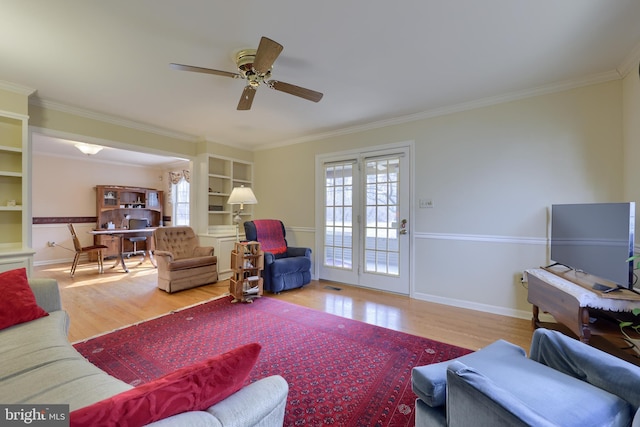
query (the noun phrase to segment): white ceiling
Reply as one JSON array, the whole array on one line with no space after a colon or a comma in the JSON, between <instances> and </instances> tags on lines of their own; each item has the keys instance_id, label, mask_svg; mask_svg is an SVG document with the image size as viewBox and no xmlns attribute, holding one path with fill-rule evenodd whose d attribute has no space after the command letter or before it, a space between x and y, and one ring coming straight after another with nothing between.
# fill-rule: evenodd
<instances>
[{"instance_id":1,"label":"white ceiling","mask_svg":"<svg viewBox=\"0 0 640 427\"><path fill-rule=\"evenodd\" d=\"M0 27L0 79L36 89L32 102L70 107L161 128L189 136L250 149L293 143L324 135L442 112L495 99L505 99L582 82L617 78L637 68L640 57L640 0L329 0L312 2L300 0L232 0L120 0L98 1L76 0L0 0L3 21ZM262 35L281 43L285 49L275 63L273 78L325 93L318 104L261 86L250 111L235 110L245 81L171 69L168 63L175 62L235 72L233 56L238 49L256 47Z\"/></svg>"}]
</instances>

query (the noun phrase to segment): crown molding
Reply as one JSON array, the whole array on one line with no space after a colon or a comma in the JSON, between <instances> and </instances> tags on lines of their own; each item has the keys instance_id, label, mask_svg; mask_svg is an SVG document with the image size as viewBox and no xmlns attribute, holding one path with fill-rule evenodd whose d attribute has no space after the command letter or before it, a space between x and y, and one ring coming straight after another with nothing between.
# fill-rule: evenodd
<instances>
[{"instance_id":1,"label":"crown molding","mask_svg":"<svg viewBox=\"0 0 640 427\"><path fill-rule=\"evenodd\" d=\"M49 100L43 99L30 99L29 104L43 108L50 109L75 115L128 128L158 135L182 140L194 143L200 141L197 137L192 135L167 129L145 124L106 114L100 113L77 107L75 107Z\"/></svg>"},{"instance_id":2,"label":"crown molding","mask_svg":"<svg viewBox=\"0 0 640 427\"><path fill-rule=\"evenodd\" d=\"M638 68L638 64L640 61L640 43L638 43L630 53L624 58L623 62L619 65L617 69L620 74L624 79L627 75L632 72L636 72Z\"/></svg>"},{"instance_id":3,"label":"crown molding","mask_svg":"<svg viewBox=\"0 0 640 427\"><path fill-rule=\"evenodd\" d=\"M0 89L24 95L29 96L35 93L36 89L10 82L6 81L0 80Z\"/></svg>"},{"instance_id":4,"label":"crown molding","mask_svg":"<svg viewBox=\"0 0 640 427\"><path fill-rule=\"evenodd\" d=\"M572 79L528 89L517 91L457 104L428 110L417 113L319 133L312 134L279 142L263 144L259 147L251 147L243 144L233 143L226 143L205 138L205 141L252 151L265 150L363 132L447 115L514 101L568 90L586 86L620 79L635 68L635 63L640 56L640 42L633 51L617 69L576 79ZM187 141L195 143L203 139L192 135L178 132L76 107L49 100L31 98L29 104L38 106L142 131ZM20 86L6 82L10 86ZM4 82L0 81L0 89Z\"/></svg>"},{"instance_id":5,"label":"crown molding","mask_svg":"<svg viewBox=\"0 0 640 427\"><path fill-rule=\"evenodd\" d=\"M321 133L314 134L277 143L265 145L255 149L257 151L308 142L372 130L395 125L405 124L411 122L433 118L446 115L509 102L568 90L581 87L621 79L618 69L606 72L591 75L577 79L572 79L538 87L504 94L439 108L428 110L414 114L353 126Z\"/></svg>"}]
</instances>

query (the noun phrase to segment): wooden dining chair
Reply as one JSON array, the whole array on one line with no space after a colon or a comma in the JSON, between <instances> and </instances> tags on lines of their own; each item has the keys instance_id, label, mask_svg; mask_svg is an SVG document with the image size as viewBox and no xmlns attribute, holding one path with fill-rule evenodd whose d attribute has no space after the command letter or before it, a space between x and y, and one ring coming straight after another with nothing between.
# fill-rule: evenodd
<instances>
[{"instance_id":1,"label":"wooden dining chair","mask_svg":"<svg viewBox=\"0 0 640 427\"><path fill-rule=\"evenodd\" d=\"M103 273L104 270L103 265L103 250L109 248L104 245L97 245L87 246L83 247L80 243L75 230L73 224L69 223L68 227L71 234L75 250L75 254L70 274L71 277L74 277L75 271L79 262L80 256L83 254L87 254L89 257L89 254L93 253L97 254L97 258L98 268L99 273Z\"/></svg>"}]
</instances>

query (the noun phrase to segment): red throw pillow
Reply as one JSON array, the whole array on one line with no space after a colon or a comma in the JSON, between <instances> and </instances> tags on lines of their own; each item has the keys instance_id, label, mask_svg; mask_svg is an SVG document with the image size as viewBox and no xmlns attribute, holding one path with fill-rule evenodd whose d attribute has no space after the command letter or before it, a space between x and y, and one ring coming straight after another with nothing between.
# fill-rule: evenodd
<instances>
[{"instance_id":1,"label":"red throw pillow","mask_svg":"<svg viewBox=\"0 0 640 427\"><path fill-rule=\"evenodd\" d=\"M0 299L0 329L40 318L49 314L37 304L34 293L29 285L25 268L21 268L0 273L0 288L2 292L2 299Z\"/></svg>"},{"instance_id":2,"label":"red throw pillow","mask_svg":"<svg viewBox=\"0 0 640 427\"><path fill-rule=\"evenodd\" d=\"M142 426L183 412L195 410L204 410L239 390L244 384L259 355L262 345L255 343L245 345L195 365L185 367L153 381L139 386L86 407L75 410L70 415L70 427L86 426L101 427L125 425L129 427Z\"/></svg>"}]
</instances>

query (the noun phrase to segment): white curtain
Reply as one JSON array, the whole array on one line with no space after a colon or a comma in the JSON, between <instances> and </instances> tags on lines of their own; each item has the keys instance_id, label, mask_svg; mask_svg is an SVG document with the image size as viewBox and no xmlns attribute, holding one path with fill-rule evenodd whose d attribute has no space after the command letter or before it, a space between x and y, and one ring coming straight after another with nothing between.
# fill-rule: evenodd
<instances>
[{"instance_id":1,"label":"white curtain","mask_svg":"<svg viewBox=\"0 0 640 427\"><path fill-rule=\"evenodd\" d=\"M168 198L169 203L173 204L173 196L172 198L173 185L177 184L183 179L190 183L190 170L183 170L181 171L169 171L168 173L169 177L169 181Z\"/></svg>"}]
</instances>

